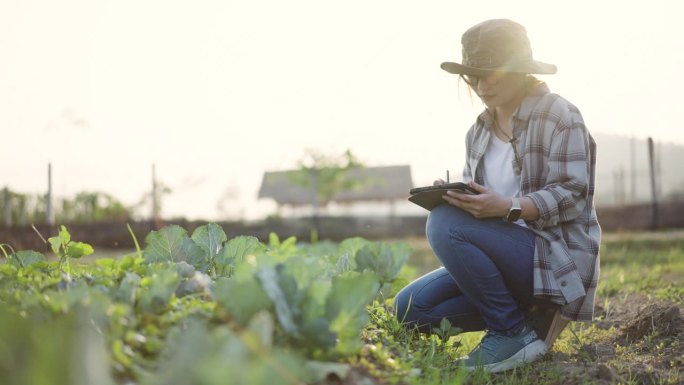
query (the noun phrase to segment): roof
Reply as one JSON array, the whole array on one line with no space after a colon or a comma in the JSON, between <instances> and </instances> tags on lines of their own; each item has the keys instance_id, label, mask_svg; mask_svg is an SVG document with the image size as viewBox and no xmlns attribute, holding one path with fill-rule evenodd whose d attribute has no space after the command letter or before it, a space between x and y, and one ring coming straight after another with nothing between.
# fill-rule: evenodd
<instances>
[{"instance_id":1,"label":"roof","mask_svg":"<svg viewBox=\"0 0 684 385\"><path fill-rule=\"evenodd\" d=\"M347 177L363 181L359 187L342 191L333 197L332 201L340 203L348 203L366 201L404 200L408 198L410 189L413 185L411 175L410 166L406 165L399 166L373 167L364 167L350 170ZM292 176L299 170L290 170L286 171L265 172L258 195L259 198L272 198L280 205L287 204L295 206L312 204L314 200L314 192L311 187L301 185L294 182Z\"/></svg>"}]
</instances>

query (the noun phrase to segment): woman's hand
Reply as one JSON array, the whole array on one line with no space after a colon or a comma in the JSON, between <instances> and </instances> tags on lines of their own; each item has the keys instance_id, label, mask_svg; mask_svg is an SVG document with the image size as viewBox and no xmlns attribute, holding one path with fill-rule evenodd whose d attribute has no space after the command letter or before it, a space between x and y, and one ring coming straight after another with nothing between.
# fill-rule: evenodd
<instances>
[{"instance_id":1,"label":"woman's hand","mask_svg":"<svg viewBox=\"0 0 684 385\"><path fill-rule=\"evenodd\" d=\"M434 186L446 184L446 182L442 179L437 179L433 181L433 184Z\"/></svg>"},{"instance_id":2,"label":"woman's hand","mask_svg":"<svg viewBox=\"0 0 684 385\"><path fill-rule=\"evenodd\" d=\"M489 218L494 217L503 218L511 207L511 199L500 195L492 190L488 190L483 186L471 181L469 185L481 194L475 195L453 191L447 191L443 198L450 204L460 208L468 212L477 218Z\"/></svg>"}]
</instances>

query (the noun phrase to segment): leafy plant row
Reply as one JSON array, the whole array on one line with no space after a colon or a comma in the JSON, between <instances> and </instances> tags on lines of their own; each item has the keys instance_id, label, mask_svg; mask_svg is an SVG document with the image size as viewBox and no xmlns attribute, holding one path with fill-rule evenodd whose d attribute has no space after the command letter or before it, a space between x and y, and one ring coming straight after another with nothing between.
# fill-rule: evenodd
<instances>
[{"instance_id":1,"label":"leafy plant row","mask_svg":"<svg viewBox=\"0 0 684 385\"><path fill-rule=\"evenodd\" d=\"M361 238L348 239L340 243L297 244L294 236L282 241L273 233L266 244L251 236L239 236L229 239L221 227L215 224L206 224L189 233L181 227L171 226L147 234L144 247L119 258L99 258L84 264L73 261L94 252L89 244L73 241L65 226L48 241L58 260L50 260L36 251L15 251L8 245L0 245L6 263L0 265L0 345L4 349L0 357L0 376L9 384L32 383L244 384L272 382L290 383L315 382L326 368L325 361L332 361L355 354L361 348L360 331L368 321L367 305L379 297L393 294L393 285L411 250L404 244L375 243Z\"/></svg>"}]
</instances>

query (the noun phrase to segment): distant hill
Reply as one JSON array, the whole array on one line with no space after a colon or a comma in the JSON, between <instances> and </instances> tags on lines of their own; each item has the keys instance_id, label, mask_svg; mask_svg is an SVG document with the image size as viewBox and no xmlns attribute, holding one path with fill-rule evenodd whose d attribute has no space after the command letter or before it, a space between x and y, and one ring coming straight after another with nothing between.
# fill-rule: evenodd
<instances>
[{"instance_id":1,"label":"distant hill","mask_svg":"<svg viewBox=\"0 0 684 385\"><path fill-rule=\"evenodd\" d=\"M596 202L597 206L611 204L649 201L651 197L650 176L648 158L648 147L646 139L606 134L592 134L597 144L597 167ZM684 146L670 143L664 143L655 141L656 186L657 194L660 199L677 197L684 198Z\"/></svg>"}]
</instances>

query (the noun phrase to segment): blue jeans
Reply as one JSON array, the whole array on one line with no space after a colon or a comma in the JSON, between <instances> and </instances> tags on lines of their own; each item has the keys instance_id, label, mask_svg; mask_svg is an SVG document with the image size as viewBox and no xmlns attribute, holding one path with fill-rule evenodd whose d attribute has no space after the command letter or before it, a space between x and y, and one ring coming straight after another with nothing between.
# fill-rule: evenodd
<instances>
[{"instance_id":1,"label":"blue jeans","mask_svg":"<svg viewBox=\"0 0 684 385\"><path fill-rule=\"evenodd\" d=\"M393 300L396 316L408 326L414 325L426 333L438 326L442 318L448 319L453 326L469 331L488 329L509 334L518 331L524 324L524 315L520 307L537 303L533 297L533 259L535 248L535 234L527 228L495 218L479 219L464 211L451 205L444 204L434 208L429 215L426 226L427 238L432 249L443 266L415 280L400 291Z\"/></svg>"}]
</instances>

